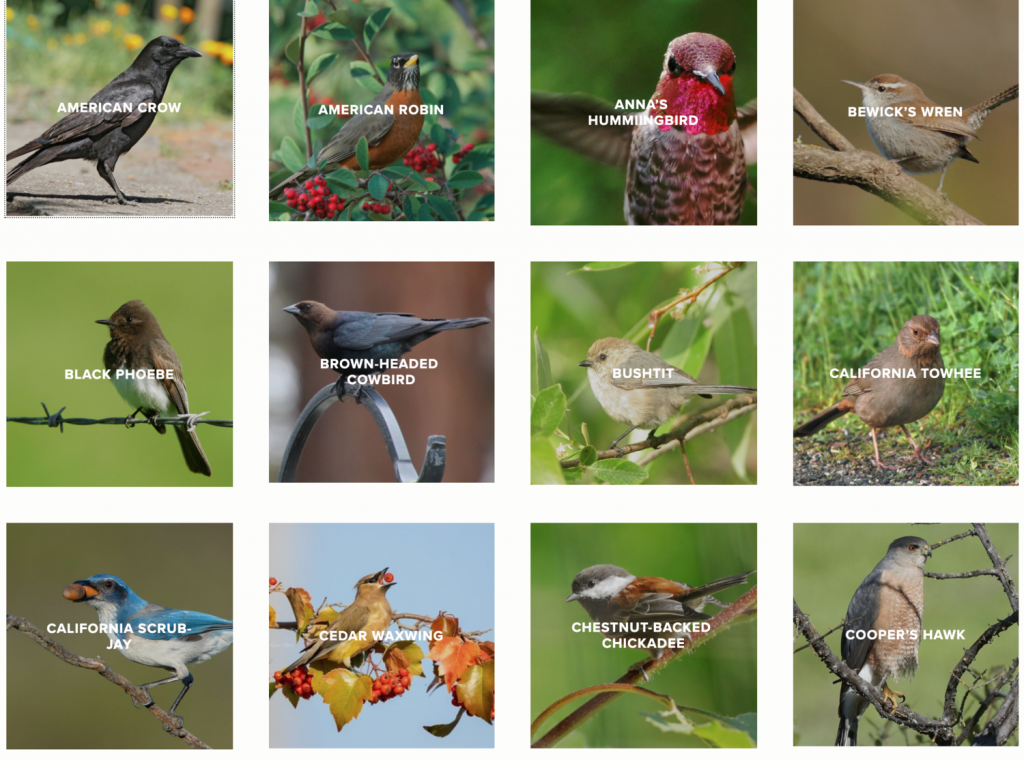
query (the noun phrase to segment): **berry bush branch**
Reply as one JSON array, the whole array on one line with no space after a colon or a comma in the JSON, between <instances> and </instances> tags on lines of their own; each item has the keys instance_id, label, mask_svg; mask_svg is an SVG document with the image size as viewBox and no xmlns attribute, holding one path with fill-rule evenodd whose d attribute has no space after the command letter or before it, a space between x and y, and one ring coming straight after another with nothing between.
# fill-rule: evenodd
<instances>
[{"instance_id":1,"label":"berry bush branch","mask_svg":"<svg viewBox=\"0 0 1024 760\"><path fill-rule=\"evenodd\" d=\"M737 623L756 621L757 589L756 585L728 607L707 621L710 630L690 633L690 646L680 650L668 650L658 659L645 664L642 672L639 668L631 669L614 683L636 687L646 671L649 678L675 660L686 655ZM597 686L601 692L573 712L533 744L531 748L550 748L555 746L573 731L624 694L625 690L607 691L605 686ZM554 712L550 707L541 712L541 718ZM541 722L539 717L531 731L535 733ZM564 704L568 697L564 697L555 704Z\"/></svg>"},{"instance_id":2,"label":"berry bush branch","mask_svg":"<svg viewBox=\"0 0 1024 760\"><path fill-rule=\"evenodd\" d=\"M162 723L165 731L180 739L191 748L200 749L211 749L208 745L186 730L177 727L175 719L165 711L154 703L147 690L140 688L109 668L101 658L84 658L72 652L44 634L32 624L23 618L7 615L7 628L19 631L59 659L70 665L94 671L129 694L135 702L144 707Z\"/></svg>"},{"instance_id":3,"label":"berry bush branch","mask_svg":"<svg viewBox=\"0 0 1024 760\"><path fill-rule=\"evenodd\" d=\"M794 110L832 150L794 141L794 176L824 182L854 185L872 193L922 224L943 225L982 225L980 221L906 173L896 164L873 153L856 149L850 141L824 119L798 91L794 88Z\"/></svg>"}]
</instances>

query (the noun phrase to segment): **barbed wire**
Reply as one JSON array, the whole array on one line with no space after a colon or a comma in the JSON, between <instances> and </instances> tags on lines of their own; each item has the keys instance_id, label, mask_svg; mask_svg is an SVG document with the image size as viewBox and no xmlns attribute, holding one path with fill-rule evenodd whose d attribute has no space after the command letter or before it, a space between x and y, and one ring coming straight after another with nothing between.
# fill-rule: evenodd
<instances>
[{"instance_id":1,"label":"barbed wire","mask_svg":"<svg viewBox=\"0 0 1024 760\"><path fill-rule=\"evenodd\" d=\"M130 428L138 424L149 425L151 420L145 419L138 420L125 416L104 418L100 419L82 418L62 418L62 412L68 407L63 407L57 412L50 414L45 403L41 403L47 416L43 417L6 417L7 422L12 422L38 426L57 427L63 432L63 425L124 425ZM208 420L198 418L209 413L208 411L193 415L187 415L176 417L159 417L152 421L156 424L176 426L181 425L192 427L199 423L228 428L233 428L233 420Z\"/></svg>"}]
</instances>

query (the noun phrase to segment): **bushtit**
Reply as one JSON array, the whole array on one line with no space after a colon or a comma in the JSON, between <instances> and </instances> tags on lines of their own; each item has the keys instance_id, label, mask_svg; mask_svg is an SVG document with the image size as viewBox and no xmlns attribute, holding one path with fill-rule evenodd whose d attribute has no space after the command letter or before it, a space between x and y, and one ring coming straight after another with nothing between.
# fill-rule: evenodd
<instances>
[{"instance_id":1,"label":"bushtit","mask_svg":"<svg viewBox=\"0 0 1024 760\"><path fill-rule=\"evenodd\" d=\"M650 429L648 440L654 437L658 427L671 419L693 394L709 399L711 394L732 394L756 392L757 388L728 385L703 385L690 375L624 339L609 337L595 342L589 349L586 359L577 366L587 367L592 390L605 411L616 421L632 426L608 446L622 452L615 444L636 428Z\"/></svg>"}]
</instances>

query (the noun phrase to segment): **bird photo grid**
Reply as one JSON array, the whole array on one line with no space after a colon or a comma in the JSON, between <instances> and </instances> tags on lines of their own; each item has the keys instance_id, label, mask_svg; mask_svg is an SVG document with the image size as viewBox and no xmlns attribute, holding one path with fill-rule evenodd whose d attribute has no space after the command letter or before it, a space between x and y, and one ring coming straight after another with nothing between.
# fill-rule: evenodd
<instances>
[{"instance_id":1,"label":"bird photo grid","mask_svg":"<svg viewBox=\"0 0 1024 760\"><path fill-rule=\"evenodd\" d=\"M5 383L3 591L8 618L0 730L5 751L220 749L268 760L278 751L367 749L383 760L462 750L521 760L533 749L564 748L633 760L638 750L884 747L901 756L936 746L1019 746L1019 488L1020 0L525 0L6 0L4 57L5 204L1 373ZM506 638L502 718L496 717L497 637ZM285 222L364 222L339 236Z\"/></svg>"}]
</instances>

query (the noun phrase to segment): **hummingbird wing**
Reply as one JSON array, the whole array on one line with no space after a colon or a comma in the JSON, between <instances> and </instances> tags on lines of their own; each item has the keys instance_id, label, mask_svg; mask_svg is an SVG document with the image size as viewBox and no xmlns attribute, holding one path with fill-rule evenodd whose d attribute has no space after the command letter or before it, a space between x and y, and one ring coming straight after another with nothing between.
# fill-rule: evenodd
<instances>
[{"instance_id":1,"label":"hummingbird wing","mask_svg":"<svg viewBox=\"0 0 1024 760\"><path fill-rule=\"evenodd\" d=\"M590 125L587 120L591 116L617 116L632 115L628 112L614 109L609 104L594 98L578 94L567 95L535 91L531 93L531 125L533 129L557 143L590 158L624 169L628 163L634 125Z\"/></svg>"},{"instance_id":2,"label":"hummingbird wing","mask_svg":"<svg viewBox=\"0 0 1024 760\"><path fill-rule=\"evenodd\" d=\"M743 141L745 154L745 161L748 166L757 163L757 100L753 99L737 110L737 119Z\"/></svg>"}]
</instances>

